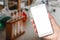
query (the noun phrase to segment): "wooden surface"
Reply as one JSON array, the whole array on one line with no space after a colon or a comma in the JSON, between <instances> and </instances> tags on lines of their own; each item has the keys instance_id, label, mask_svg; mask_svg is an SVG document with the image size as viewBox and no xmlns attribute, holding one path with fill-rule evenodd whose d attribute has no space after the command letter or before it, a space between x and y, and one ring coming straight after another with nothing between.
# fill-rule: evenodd
<instances>
[{"instance_id":1,"label":"wooden surface","mask_svg":"<svg viewBox=\"0 0 60 40\"><path fill-rule=\"evenodd\" d=\"M8 1L13 1L17 2L17 0L10 0Z\"/></svg>"},{"instance_id":2,"label":"wooden surface","mask_svg":"<svg viewBox=\"0 0 60 40\"><path fill-rule=\"evenodd\" d=\"M31 4L33 0L28 0L27 4L28 6L31 5Z\"/></svg>"},{"instance_id":3,"label":"wooden surface","mask_svg":"<svg viewBox=\"0 0 60 40\"><path fill-rule=\"evenodd\" d=\"M16 5L17 7L17 4L14 4L18 2L10 1L9 0L8 5L9 8L15 6Z\"/></svg>"},{"instance_id":4,"label":"wooden surface","mask_svg":"<svg viewBox=\"0 0 60 40\"><path fill-rule=\"evenodd\" d=\"M3 5L0 5L0 10L1 10L5 7Z\"/></svg>"},{"instance_id":5,"label":"wooden surface","mask_svg":"<svg viewBox=\"0 0 60 40\"><path fill-rule=\"evenodd\" d=\"M21 0L18 0L18 5L17 3L18 7L19 8L17 8L19 12L21 9Z\"/></svg>"}]
</instances>

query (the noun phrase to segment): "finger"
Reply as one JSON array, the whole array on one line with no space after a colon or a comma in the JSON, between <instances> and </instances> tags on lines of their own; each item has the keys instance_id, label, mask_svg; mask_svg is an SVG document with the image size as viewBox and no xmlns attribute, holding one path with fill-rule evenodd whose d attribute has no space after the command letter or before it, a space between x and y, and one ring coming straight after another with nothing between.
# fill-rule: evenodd
<instances>
[{"instance_id":1,"label":"finger","mask_svg":"<svg viewBox=\"0 0 60 40\"><path fill-rule=\"evenodd\" d=\"M34 20L32 18L31 20L32 24L34 24Z\"/></svg>"},{"instance_id":2,"label":"finger","mask_svg":"<svg viewBox=\"0 0 60 40\"><path fill-rule=\"evenodd\" d=\"M38 32L35 24L32 26L34 27L34 31L36 34L37 36L38 34Z\"/></svg>"},{"instance_id":3,"label":"finger","mask_svg":"<svg viewBox=\"0 0 60 40\"><path fill-rule=\"evenodd\" d=\"M53 26L54 25L56 24L56 23L52 15L50 14L48 14L50 20Z\"/></svg>"},{"instance_id":4,"label":"finger","mask_svg":"<svg viewBox=\"0 0 60 40\"><path fill-rule=\"evenodd\" d=\"M33 25L34 29L34 32L38 34L36 26L33 19L31 21Z\"/></svg>"},{"instance_id":5,"label":"finger","mask_svg":"<svg viewBox=\"0 0 60 40\"><path fill-rule=\"evenodd\" d=\"M35 23L34 25L34 29L35 33L38 33L37 30Z\"/></svg>"},{"instance_id":6,"label":"finger","mask_svg":"<svg viewBox=\"0 0 60 40\"><path fill-rule=\"evenodd\" d=\"M44 39L51 39L57 36L56 33L59 27L58 26L56 22L51 14L48 14L50 20L54 31L54 34L47 36L44 37Z\"/></svg>"},{"instance_id":7,"label":"finger","mask_svg":"<svg viewBox=\"0 0 60 40\"><path fill-rule=\"evenodd\" d=\"M35 24L33 24L34 30L36 33L37 31L37 29Z\"/></svg>"}]
</instances>

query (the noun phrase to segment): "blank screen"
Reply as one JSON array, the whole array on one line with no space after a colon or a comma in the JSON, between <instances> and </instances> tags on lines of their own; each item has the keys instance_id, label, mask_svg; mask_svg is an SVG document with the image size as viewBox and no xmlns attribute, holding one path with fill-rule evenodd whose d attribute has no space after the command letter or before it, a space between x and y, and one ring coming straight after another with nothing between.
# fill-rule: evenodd
<instances>
[{"instance_id":1,"label":"blank screen","mask_svg":"<svg viewBox=\"0 0 60 40\"><path fill-rule=\"evenodd\" d=\"M53 32L49 18L47 12L45 4L39 4L41 5L32 6L30 9L31 12L33 17L34 21L35 22L38 33L39 37L42 37L53 33Z\"/></svg>"}]
</instances>

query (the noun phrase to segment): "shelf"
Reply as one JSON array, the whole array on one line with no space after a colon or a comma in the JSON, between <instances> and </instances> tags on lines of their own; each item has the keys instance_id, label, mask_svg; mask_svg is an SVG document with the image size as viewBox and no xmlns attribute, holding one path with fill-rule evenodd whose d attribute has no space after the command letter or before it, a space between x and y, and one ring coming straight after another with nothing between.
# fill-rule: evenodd
<instances>
[{"instance_id":1,"label":"shelf","mask_svg":"<svg viewBox=\"0 0 60 40\"><path fill-rule=\"evenodd\" d=\"M25 35L25 31L17 33L16 32L16 37L15 34L12 34L13 27L17 27L16 26L12 26L12 24L14 24L19 21L23 20L24 17L18 17L20 18L15 18L17 19L13 20L12 19L7 21L6 26L6 33L9 38L9 39L13 40L23 35L24 33ZM15 28L15 30L16 30L16 29ZM12 38L12 36L13 36L13 37Z\"/></svg>"},{"instance_id":2,"label":"shelf","mask_svg":"<svg viewBox=\"0 0 60 40\"><path fill-rule=\"evenodd\" d=\"M18 21L23 20L24 17L20 17L18 18L11 20L13 19L11 19L6 22L8 23L14 23Z\"/></svg>"}]
</instances>

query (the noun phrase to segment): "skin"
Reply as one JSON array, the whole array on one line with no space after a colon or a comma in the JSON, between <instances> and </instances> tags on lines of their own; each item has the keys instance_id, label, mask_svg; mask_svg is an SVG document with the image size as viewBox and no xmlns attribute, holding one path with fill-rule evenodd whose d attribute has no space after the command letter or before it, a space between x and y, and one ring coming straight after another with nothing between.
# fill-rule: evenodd
<instances>
[{"instance_id":1,"label":"skin","mask_svg":"<svg viewBox=\"0 0 60 40\"><path fill-rule=\"evenodd\" d=\"M51 14L48 14L50 21L51 21L52 27L54 31L55 32L51 35L49 35L42 38L45 40L60 40L60 27L56 22ZM35 24L33 18L31 21L33 24L35 32L37 33L36 25Z\"/></svg>"}]
</instances>

